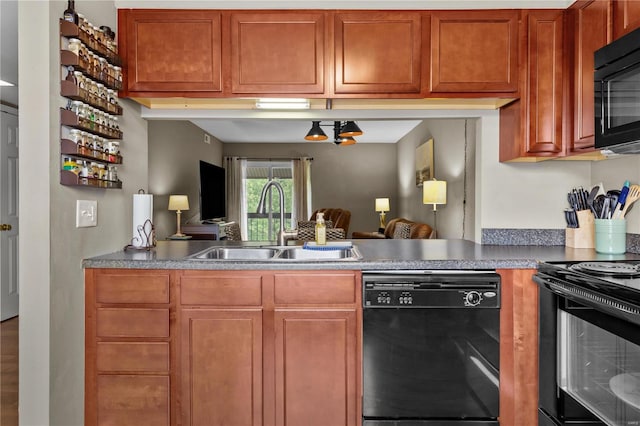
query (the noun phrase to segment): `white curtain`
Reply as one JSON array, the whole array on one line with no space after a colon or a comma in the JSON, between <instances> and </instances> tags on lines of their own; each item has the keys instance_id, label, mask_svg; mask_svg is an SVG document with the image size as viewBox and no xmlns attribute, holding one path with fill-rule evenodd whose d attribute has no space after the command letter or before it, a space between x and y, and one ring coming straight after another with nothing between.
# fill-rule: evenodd
<instances>
[{"instance_id":1,"label":"white curtain","mask_svg":"<svg viewBox=\"0 0 640 426\"><path fill-rule=\"evenodd\" d=\"M311 166L312 158L306 157L302 157L298 159L293 159L293 182L294 202L292 224L295 229L298 220L308 220L311 213L312 213L311 208L312 194L311 189Z\"/></svg>"},{"instance_id":2,"label":"white curtain","mask_svg":"<svg viewBox=\"0 0 640 426\"><path fill-rule=\"evenodd\" d=\"M225 156L223 160L224 166L226 173L226 187L227 209L227 221L236 221L240 226L241 233L243 241L247 239L247 219L244 191L244 180L246 172L246 160L238 157L227 157Z\"/></svg>"}]
</instances>

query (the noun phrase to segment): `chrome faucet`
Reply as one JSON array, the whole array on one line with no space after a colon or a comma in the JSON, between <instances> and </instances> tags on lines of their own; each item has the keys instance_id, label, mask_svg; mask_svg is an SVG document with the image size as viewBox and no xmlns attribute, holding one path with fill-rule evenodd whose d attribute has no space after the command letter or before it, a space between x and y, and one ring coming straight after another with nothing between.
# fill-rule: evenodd
<instances>
[{"instance_id":1,"label":"chrome faucet","mask_svg":"<svg viewBox=\"0 0 640 426\"><path fill-rule=\"evenodd\" d=\"M284 214L285 208L284 191L280 183L270 179L263 187L257 209L257 213L262 214L266 214L266 196L267 192L271 186L275 187L279 192L280 214L279 232L278 235L277 244L281 246L287 245L287 241L290 239L296 238L297 234L297 230L285 230L284 225Z\"/></svg>"}]
</instances>

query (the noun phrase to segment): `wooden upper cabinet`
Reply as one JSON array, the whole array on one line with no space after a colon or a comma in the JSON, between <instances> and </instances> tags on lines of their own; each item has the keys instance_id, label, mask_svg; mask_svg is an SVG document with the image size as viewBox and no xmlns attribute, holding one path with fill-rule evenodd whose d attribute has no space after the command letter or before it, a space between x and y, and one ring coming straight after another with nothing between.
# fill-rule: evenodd
<instances>
[{"instance_id":1,"label":"wooden upper cabinet","mask_svg":"<svg viewBox=\"0 0 640 426\"><path fill-rule=\"evenodd\" d=\"M323 94L325 90L325 13L320 13L279 11L275 13L251 13L233 12L230 17L231 37L231 93L236 94L256 93L263 94Z\"/></svg>"},{"instance_id":2,"label":"wooden upper cabinet","mask_svg":"<svg viewBox=\"0 0 640 426\"><path fill-rule=\"evenodd\" d=\"M427 59L423 53L423 30L422 15L418 12L365 12L336 13L334 17L334 44L335 94L364 94L368 93L393 94L411 94L420 95L422 88L423 62Z\"/></svg>"},{"instance_id":3,"label":"wooden upper cabinet","mask_svg":"<svg viewBox=\"0 0 640 426\"><path fill-rule=\"evenodd\" d=\"M569 22L572 27L569 34L573 47L573 61L571 65L573 69L572 90L573 125L572 138L569 142L569 152L573 153L593 149L595 141L594 104L594 52L608 43L610 39L608 26L609 18L609 0L590 0L576 2L567 12Z\"/></svg>"},{"instance_id":4,"label":"wooden upper cabinet","mask_svg":"<svg viewBox=\"0 0 640 426\"><path fill-rule=\"evenodd\" d=\"M527 40L527 58L527 84L525 90L528 101L527 124L524 129L529 133L526 139L526 153L558 154L562 152L563 144L563 12L558 10L533 11L528 15Z\"/></svg>"},{"instance_id":5,"label":"wooden upper cabinet","mask_svg":"<svg viewBox=\"0 0 640 426\"><path fill-rule=\"evenodd\" d=\"M126 82L124 92L163 92L167 95L180 96L183 92L186 96L194 92L206 92L213 93L222 91L222 36L220 11L204 10L169 10L119 9L119 30L118 32L120 52L123 57Z\"/></svg>"},{"instance_id":6,"label":"wooden upper cabinet","mask_svg":"<svg viewBox=\"0 0 640 426\"><path fill-rule=\"evenodd\" d=\"M616 39L640 27L640 3L636 0L612 0L613 6L613 38Z\"/></svg>"},{"instance_id":7,"label":"wooden upper cabinet","mask_svg":"<svg viewBox=\"0 0 640 426\"><path fill-rule=\"evenodd\" d=\"M535 161L563 155L563 135L564 127L563 114L564 98L563 85L564 67L563 12L559 10L538 10L524 13L524 22L521 40L523 55L521 62L520 78L522 81L521 98L502 108L500 112L500 161Z\"/></svg>"},{"instance_id":8,"label":"wooden upper cabinet","mask_svg":"<svg viewBox=\"0 0 640 426\"><path fill-rule=\"evenodd\" d=\"M518 11L489 10L487 11L431 11L431 92L458 93L479 93L494 97L502 93L513 97L518 90Z\"/></svg>"}]
</instances>

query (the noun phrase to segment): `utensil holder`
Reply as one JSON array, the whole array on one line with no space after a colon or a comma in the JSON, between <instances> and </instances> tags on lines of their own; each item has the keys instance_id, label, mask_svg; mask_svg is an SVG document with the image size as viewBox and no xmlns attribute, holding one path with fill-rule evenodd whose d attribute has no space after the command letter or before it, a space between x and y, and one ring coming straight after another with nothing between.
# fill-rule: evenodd
<instances>
[{"instance_id":1,"label":"utensil holder","mask_svg":"<svg viewBox=\"0 0 640 426\"><path fill-rule=\"evenodd\" d=\"M598 253L611 254L624 254L626 251L626 219L595 219L595 248Z\"/></svg>"},{"instance_id":2,"label":"utensil holder","mask_svg":"<svg viewBox=\"0 0 640 426\"><path fill-rule=\"evenodd\" d=\"M567 247L578 248L589 248L593 249L595 246L595 240L594 233L595 235L594 217L591 210L582 210L576 212L578 220L579 228L566 228L565 237L565 244Z\"/></svg>"}]
</instances>

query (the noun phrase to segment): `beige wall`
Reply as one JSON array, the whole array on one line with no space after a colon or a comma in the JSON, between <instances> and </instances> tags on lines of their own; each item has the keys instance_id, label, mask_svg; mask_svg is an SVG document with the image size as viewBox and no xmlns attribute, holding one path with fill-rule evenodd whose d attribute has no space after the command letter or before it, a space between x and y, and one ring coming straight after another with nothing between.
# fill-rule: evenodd
<instances>
[{"instance_id":1,"label":"beige wall","mask_svg":"<svg viewBox=\"0 0 640 426\"><path fill-rule=\"evenodd\" d=\"M154 196L154 222L158 239L163 239L176 232L176 213L167 210L169 195L174 194L188 194L190 210L182 213L182 224L195 215L199 221L199 159L222 167L222 143L212 136L210 144L204 143L205 131L187 121L149 121L149 168L148 172L149 180L149 190Z\"/></svg>"},{"instance_id":2,"label":"beige wall","mask_svg":"<svg viewBox=\"0 0 640 426\"><path fill-rule=\"evenodd\" d=\"M375 231L379 224L379 217L374 208L374 198L385 197L390 198L392 212L396 210L397 197L396 193L397 171L396 148L395 144L359 144L341 147L329 142L309 142L297 144L258 144L234 143L224 144L223 152L225 156L237 156L253 158L275 158L309 156L314 158L312 165L312 208L341 208L350 210L352 214L348 235L353 231Z\"/></svg>"}]
</instances>

